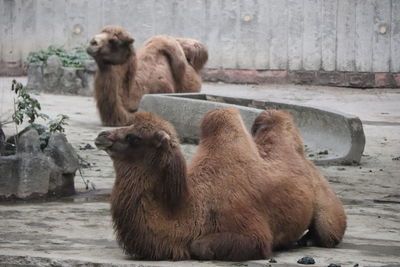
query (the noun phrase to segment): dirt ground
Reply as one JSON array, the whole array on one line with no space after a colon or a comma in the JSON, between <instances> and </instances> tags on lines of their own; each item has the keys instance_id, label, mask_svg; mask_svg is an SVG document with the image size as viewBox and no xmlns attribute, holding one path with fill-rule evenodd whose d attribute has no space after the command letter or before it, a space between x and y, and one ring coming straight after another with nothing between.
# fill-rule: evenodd
<instances>
[{"instance_id":1,"label":"dirt ground","mask_svg":"<svg viewBox=\"0 0 400 267\"><path fill-rule=\"evenodd\" d=\"M317 266L327 266L332 263L349 266L400 266L400 89L370 89L366 90L343 88L287 85L267 85L263 86L219 84L204 84L203 92L228 96L234 96L323 107L337 110L359 116L363 123L366 140L366 145L361 164L357 166L319 166L320 170L328 179L344 203L348 219L348 227L343 241L337 248L327 249L314 247L300 248L277 252L274 257L278 263L271 263L267 260L239 263L186 261L177 263L165 262L138 262L126 258L115 242L110 219L108 197L114 181L114 174L110 160L105 153L96 149L84 149L87 143L94 147L93 141L96 135L105 128L100 125L94 101L91 97L70 96L42 94L35 96L42 105L42 111L53 117L60 113L70 116L66 132L68 140L72 143L86 166L82 170L82 177L78 174L75 179L75 185L80 193L76 196L52 201L10 202L0 203L0 266L73 266L77 265L102 266L250 266L281 266L296 265L297 260L304 256L314 257ZM11 117L13 100L10 88L12 78L0 78L0 119L4 121ZM15 127L8 123L4 129L9 136L15 132ZM186 155L190 155L195 150L195 146L185 146ZM26 78L17 78L21 82L26 83ZM90 190L85 190L86 182Z\"/></svg>"}]
</instances>

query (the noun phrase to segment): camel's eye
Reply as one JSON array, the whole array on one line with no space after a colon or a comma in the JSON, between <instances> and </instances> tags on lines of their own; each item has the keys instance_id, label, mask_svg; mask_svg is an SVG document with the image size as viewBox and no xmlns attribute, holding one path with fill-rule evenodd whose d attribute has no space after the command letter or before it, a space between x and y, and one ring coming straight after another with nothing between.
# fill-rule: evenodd
<instances>
[{"instance_id":1,"label":"camel's eye","mask_svg":"<svg viewBox=\"0 0 400 267\"><path fill-rule=\"evenodd\" d=\"M127 134L126 136L126 140L132 145L137 145L141 143L142 139L142 138L133 134Z\"/></svg>"}]
</instances>

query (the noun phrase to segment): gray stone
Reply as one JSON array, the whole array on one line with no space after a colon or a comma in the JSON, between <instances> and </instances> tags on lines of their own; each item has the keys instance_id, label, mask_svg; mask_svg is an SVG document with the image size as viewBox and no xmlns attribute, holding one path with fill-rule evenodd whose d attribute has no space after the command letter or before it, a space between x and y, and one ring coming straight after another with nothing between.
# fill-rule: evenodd
<instances>
[{"instance_id":1,"label":"gray stone","mask_svg":"<svg viewBox=\"0 0 400 267\"><path fill-rule=\"evenodd\" d=\"M4 156L0 157L0 198L6 198L15 197L24 199L27 198L44 196L49 194L62 195L70 195L75 193L74 180L75 173L79 166L78 156L63 134L57 133L51 135L44 154L40 147L39 136L35 129L31 129L20 135L17 148L17 154L10 156Z\"/></svg>"},{"instance_id":2,"label":"gray stone","mask_svg":"<svg viewBox=\"0 0 400 267\"><path fill-rule=\"evenodd\" d=\"M79 68L66 67L62 67L62 74L59 81L58 89L57 91L61 93L72 94L77 94L78 92L82 87L82 80L78 75Z\"/></svg>"},{"instance_id":3,"label":"gray stone","mask_svg":"<svg viewBox=\"0 0 400 267\"><path fill-rule=\"evenodd\" d=\"M244 122L247 128L250 129L256 116L265 109L281 109L289 111L294 118L295 123L299 129L304 142L307 155L312 154L315 156L311 159L318 164L350 164L359 163L365 144L365 138L362 125L359 118L351 115L335 111L313 107L266 101L255 101L251 99L226 97L202 94L180 94L158 95L144 95L140 105L141 110L153 112L174 125L182 141L192 143L198 142L199 138L199 126L204 114L213 109L232 106L239 109ZM319 153L322 152L329 151L326 153Z\"/></svg>"},{"instance_id":4,"label":"gray stone","mask_svg":"<svg viewBox=\"0 0 400 267\"><path fill-rule=\"evenodd\" d=\"M47 194L49 186L49 178L51 170L51 165L48 158L42 153L37 153L33 155L30 153L23 153L19 155L20 159L19 169L18 176L19 180L17 194L15 195L19 198L23 198L43 196Z\"/></svg>"},{"instance_id":5,"label":"gray stone","mask_svg":"<svg viewBox=\"0 0 400 267\"><path fill-rule=\"evenodd\" d=\"M77 92L78 95L91 96L93 95L94 89L94 73L90 72L83 68L79 68L76 73L77 75L81 80L81 87Z\"/></svg>"},{"instance_id":6,"label":"gray stone","mask_svg":"<svg viewBox=\"0 0 400 267\"><path fill-rule=\"evenodd\" d=\"M29 65L28 63L27 71L28 81L26 87L40 90L43 85L43 75L42 70L43 64L41 63L30 63Z\"/></svg>"},{"instance_id":7,"label":"gray stone","mask_svg":"<svg viewBox=\"0 0 400 267\"><path fill-rule=\"evenodd\" d=\"M51 135L49 140L48 145L45 150L45 154L53 159L55 164L61 169L63 173L75 173L79 166L79 162L77 154L73 148L71 144L69 144L64 134L60 133L55 133Z\"/></svg>"},{"instance_id":8,"label":"gray stone","mask_svg":"<svg viewBox=\"0 0 400 267\"><path fill-rule=\"evenodd\" d=\"M11 155L13 156L4 156L0 157L0 199L3 198L7 198L17 194L18 186L18 181L15 180L18 176L19 158L15 155Z\"/></svg>"},{"instance_id":9,"label":"gray stone","mask_svg":"<svg viewBox=\"0 0 400 267\"><path fill-rule=\"evenodd\" d=\"M86 70L84 71L90 72L94 74L97 70L97 65L95 61L93 60L87 60L83 61L83 65L82 63L84 69Z\"/></svg>"},{"instance_id":10,"label":"gray stone","mask_svg":"<svg viewBox=\"0 0 400 267\"><path fill-rule=\"evenodd\" d=\"M87 96L92 96L94 89L94 77L97 66L93 60L87 60L83 62L83 67L63 67L61 61L57 56L53 55L48 58L45 64L30 63L28 66L28 82L27 87L41 91L60 94L75 94Z\"/></svg>"},{"instance_id":11,"label":"gray stone","mask_svg":"<svg viewBox=\"0 0 400 267\"><path fill-rule=\"evenodd\" d=\"M3 133L1 122L0 123L0 156L4 154L5 144L5 140L6 140L4 132Z\"/></svg>"},{"instance_id":12,"label":"gray stone","mask_svg":"<svg viewBox=\"0 0 400 267\"><path fill-rule=\"evenodd\" d=\"M53 56L49 56L46 62L43 66L42 72L43 74L44 90L50 92L58 92L58 87L59 81L63 71L62 68L62 63L61 59L57 56L55 55L51 55Z\"/></svg>"},{"instance_id":13,"label":"gray stone","mask_svg":"<svg viewBox=\"0 0 400 267\"><path fill-rule=\"evenodd\" d=\"M41 152L39 136L37 131L33 129L31 129L21 135L18 139L18 143L17 148L18 153L37 153Z\"/></svg>"},{"instance_id":14,"label":"gray stone","mask_svg":"<svg viewBox=\"0 0 400 267\"><path fill-rule=\"evenodd\" d=\"M49 181L48 194L54 196L54 195L59 196L67 196L72 195L75 193L75 189L74 180L75 172L73 173L63 173L62 169L55 164L55 163L51 161L51 172L49 177Z\"/></svg>"},{"instance_id":15,"label":"gray stone","mask_svg":"<svg viewBox=\"0 0 400 267\"><path fill-rule=\"evenodd\" d=\"M51 162L51 171L49 177L49 185L48 189L51 194L57 194L62 186L63 185L62 180L62 172L61 168L57 166L54 162Z\"/></svg>"}]
</instances>

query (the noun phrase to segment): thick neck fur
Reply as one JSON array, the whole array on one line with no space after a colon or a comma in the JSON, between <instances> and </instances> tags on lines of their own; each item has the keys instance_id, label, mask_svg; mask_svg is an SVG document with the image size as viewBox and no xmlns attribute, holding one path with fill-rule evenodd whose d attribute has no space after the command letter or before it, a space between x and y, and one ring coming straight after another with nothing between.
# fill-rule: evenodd
<instances>
[{"instance_id":1,"label":"thick neck fur","mask_svg":"<svg viewBox=\"0 0 400 267\"><path fill-rule=\"evenodd\" d=\"M98 61L98 69L95 80L95 93L97 104L101 119L105 125L110 126L125 125L129 123L130 115L124 104L124 100L128 99L131 88L135 86L136 71L137 65L135 53L133 53L126 62L120 65L105 64Z\"/></svg>"},{"instance_id":2,"label":"thick neck fur","mask_svg":"<svg viewBox=\"0 0 400 267\"><path fill-rule=\"evenodd\" d=\"M160 208L165 210L166 213L173 214L184 206L189 195L187 183L187 177L186 162L178 146L165 151L158 160L144 158L142 163L129 163L121 161L115 161L114 163L117 176L114 189L118 191L120 195L125 195L136 201L141 201L144 196L149 200L154 201Z\"/></svg>"},{"instance_id":3,"label":"thick neck fur","mask_svg":"<svg viewBox=\"0 0 400 267\"><path fill-rule=\"evenodd\" d=\"M111 198L111 209L118 242L129 255L138 254L144 257L154 259L163 259L172 257L178 259L188 259L189 255L185 246L189 239L190 231L176 232L176 224L181 224L187 221L191 203L186 182L186 165L181 165L185 162L180 151L174 155L166 155L170 159L162 158L159 162L159 168L141 163L134 164L118 161L113 161L116 172L116 179ZM159 234L172 235L164 240L158 239Z\"/></svg>"}]
</instances>

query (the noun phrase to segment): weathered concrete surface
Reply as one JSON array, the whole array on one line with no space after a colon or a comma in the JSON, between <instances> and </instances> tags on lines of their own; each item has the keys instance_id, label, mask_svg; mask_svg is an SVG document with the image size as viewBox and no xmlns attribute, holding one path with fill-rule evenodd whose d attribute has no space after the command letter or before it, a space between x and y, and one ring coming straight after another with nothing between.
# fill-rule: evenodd
<instances>
[{"instance_id":1,"label":"weathered concrete surface","mask_svg":"<svg viewBox=\"0 0 400 267\"><path fill-rule=\"evenodd\" d=\"M269 109L282 109L291 113L304 141L307 156L317 164L359 164L365 144L365 138L361 121L356 116L328 109L277 102L254 100L246 98L235 98L220 96L209 94L182 94L162 95L155 94L151 95L145 95L141 101L139 109L155 113L165 120L169 121L174 125L181 140L186 141L198 142L199 138L199 125L204 115L209 111L218 108L234 106L239 109L244 122L249 132L257 115L264 110Z\"/></svg>"},{"instance_id":2,"label":"weathered concrete surface","mask_svg":"<svg viewBox=\"0 0 400 267\"><path fill-rule=\"evenodd\" d=\"M285 266L296 263L299 258L308 255L314 257L317 266L327 266L331 263L338 263L344 266L352 266L357 263L362 266L400 265L400 199L399 195L400 181L400 105L400 89L388 90L360 90L323 87L293 86L240 86L220 84L204 84L204 92L211 94L226 95L306 105L311 105L331 108L356 115L363 121L367 142L360 166L338 166L320 167L344 203L348 218L348 227L343 243L336 249L326 249L314 247L296 249L278 252L274 256L278 263L271 266ZM189 262L172 263L168 262L140 262L127 259L116 245L112 230L107 197L114 180L114 175L111 162L105 153L93 149L79 150L88 144L92 144L97 134L105 128L101 127L92 98L72 96L58 96L43 94L37 96L42 104L43 111L53 116L61 112L71 116L67 132L68 139L78 151L79 155L89 163L92 167L82 169L85 179L97 188L96 194L92 192L54 202L14 203L1 203L0 208L0 261L5 266L12 264L35 266L68 266L82 264L105 266L225 266L269 266L268 260L247 263ZM11 109L12 100L8 92L12 79L0 79L0 113L2 118L6 117L4 114ZM82 180L79 176L75 178L76 188L86 193ZM8 135L14 131L12 125L6 125L5 131ZM193 147L184 147L191 152Z\"/></svg>"},{"instance_id":3,"label":"weathered concrete surface","mask_svg":"<svg viewBox=\"0 0 400 267\"><path fill-rule=\"evenodd\" d=\"M179 37L195 38L204 41L210 53L208 67L213 68L285 70L308 70L372 72L400 72L400 2L396 0L374 0L364 1L348 0L340 1L318 0L264 0L260 1L250 0L185 0L175 1L137 0L133 3L125 0L103 1L76 0L62 1L50 1L32 0L28 1L0 0L0 41L0 65L12 67L25 59L29 52L47 48L50 44L72 48L84 44L105 25L114 24L124 26L135 36L137 46L150 36L158 34L167 34Z\"/></svg>"}]
</instances>

